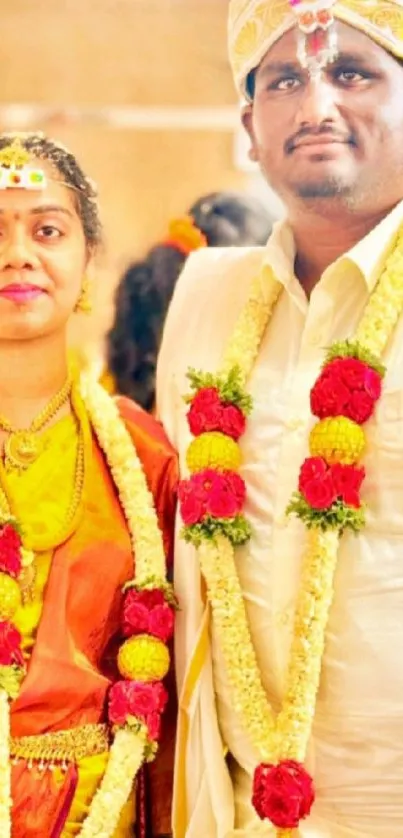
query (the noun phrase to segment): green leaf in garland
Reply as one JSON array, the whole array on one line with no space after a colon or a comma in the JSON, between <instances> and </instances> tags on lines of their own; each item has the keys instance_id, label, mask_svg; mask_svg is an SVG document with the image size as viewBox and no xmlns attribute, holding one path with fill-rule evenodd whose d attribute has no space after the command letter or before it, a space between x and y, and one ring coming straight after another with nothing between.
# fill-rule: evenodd
<instances>
[{"instance_id":1,"label":"green leaf in garland","mask_svg":"<svg viewBox=\"0 0 403 838\"><path fill-rule=\"evenodd\" d=\"M246 518L242 515L238 515L230 519L221 519L210 517L206 517L203 522L190 526L183 527L181 535L186 542L193 544L197 549L205 539L212 540L218 535L224 535L235 546L239 546L245 543L250 539L251 533L251 528Z\"/></svg>"},{"instance_id":2,"label":"green leaf in garland","mask_svg":"<svg viewBox=\"0 0 403 838\"><path fill-rule=\"evenodd\" d=\"M173 586L171 583L154 576L147 577L140 585L134 578L130 580L123 585L122 591L125 593L130 590L134 589L138 592L147 590L148 591L158 589L164 594L165 602L176 610L179 610L178 602L174 592Z\"/></svg>"},{"instance_id":3,"label":"green leaf in garland","mask_svg":"<svg viewBox=\"0 0 403 838\"><path fill-rule=\"evenodd\" d=\"M386 370L385 366L381 363L380 359L362 345L357 342L347 340L332 344L327 351L323 367L334 360L342 358L354 358L366 364L377 372L382 378L385 374Z\"/></svg>"},{"instance_id":4,"label":"green leaf in garland","mask_svg":"<svg viewBox=\"0 0 403 838\"><path fill-rule=\"evenodd\" d=\"M362 505L358 508L349 506L340 500L335 501L328 509L315 509L310 506L300 492L295 492L292 497L286 511L286 515L294 515L304 522L308 529L315 527L323 530L336 529L341 533L348 529L356 533L360 531L365 524L365 509Z\"/></svg>"},{"instance_id":5,"label":"green leaf in garland","mask_svg":"<svg viewBox=\"0 0 403 838\"><path fill-rule=\"evenodd\" d=\"M187 376L190 383L191 393L184 397L187 404L191 402L198 391L205 388L216 388L218 391L222 400L236 406L247 416L251 413L253 402L251 397L244 388L242 373L239 367L233 367L226 376L217 374L207 373L193 368L189 369Z\"/></svg>"}]
</instances>

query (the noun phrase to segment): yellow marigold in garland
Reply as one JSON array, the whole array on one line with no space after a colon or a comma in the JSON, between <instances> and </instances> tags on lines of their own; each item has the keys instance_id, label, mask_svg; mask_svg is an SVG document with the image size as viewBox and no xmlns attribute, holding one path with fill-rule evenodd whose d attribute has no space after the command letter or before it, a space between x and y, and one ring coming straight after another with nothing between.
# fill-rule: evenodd
<instances>
[{"instance_id":1,"label":"yellow marigold in garland","mask_svg":"<svg viewBox=\"0 0 403 838\"><path fill-rule=\"evenodd\" d=\"M6 573L0 573L0 620L11 620L21 604L21 594L18 582Z\"/></svg>"},{"instance_id":2,"label":"yellow marigold in garland","mask_svg":"<svg viewBox=\"0 0 403 838\"><path fill-rule=\"evenodd\" d=\"M125 678L145 682L157 680L162 680L168 672L170 663L169 651L164 643L156 638L146 635L139 635L131 638L126 641L119 650L118 659L118 666L120 674Z\"/></svg>"},{"instance_id":3,"label":"yellow marigold in garland","mask_svg":"<svg viewBox=\"0 0 403 838\"><path fill-rule=\"evenodd\" d=\"M192 441L187 451L186 460L189 471L193 473L200 471L206 468L225 470L237 471L241 464L241 454L239 446L233 439L219 432L209 432L199 436Z\"/></svg>"},{"instance_id":4,"label":"yellow marigold in garland","mask_svg":"<svg viewBox=\"0 0 403 838\"><path fill-rule=\"evenodd\" d=\"M333 418L326 418L315 425L311 432L309 440L311 455L323 458L330 465L338 463L345 464L355 464L361 457L365 447L365 435L360 425L345 417L341 416Z\"/></svg>"}]
</instances>

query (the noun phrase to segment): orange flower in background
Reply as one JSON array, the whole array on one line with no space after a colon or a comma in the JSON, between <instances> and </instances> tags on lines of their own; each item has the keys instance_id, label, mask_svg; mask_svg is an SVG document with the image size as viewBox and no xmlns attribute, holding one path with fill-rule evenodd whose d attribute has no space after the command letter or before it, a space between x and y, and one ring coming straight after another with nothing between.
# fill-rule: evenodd
<instances>
[{"instance_id":1,"label":"orange flower in background","mask_svg":"<svg viewBox=\"0 0 403 838\"><path fill-rule=\"evenodd\" d=\"M169 232L168 237L163 243L177 248L183 253L187 255L194 250L207 246L207 240L203 233L197 227L192 217L186 215L172 220L169 225Z\"/></svg>"}]
</instances>

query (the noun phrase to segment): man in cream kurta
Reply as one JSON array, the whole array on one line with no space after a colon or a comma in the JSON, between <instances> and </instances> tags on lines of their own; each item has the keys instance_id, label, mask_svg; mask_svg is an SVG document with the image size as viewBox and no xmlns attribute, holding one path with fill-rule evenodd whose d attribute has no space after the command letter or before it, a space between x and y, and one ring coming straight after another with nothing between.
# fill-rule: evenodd
<instances>
[{"instance_id":1,"label":"man in cream kurta","mask_svg":"<svg viewBox=\"0 0 403 838\"><path fill-rule=\"evenodd\" d=\"M261 271L274 274L284 288L265 336L249 384L254 406L242 444L242 473L247 485L246 515L253 529L250 543L236 551L236 561L263 683L270 703L277 711L283 695L306 532L302 522L285 516L286 505L298 482L299 467L308 453L308 437L313 421L308 395L323 363L323 348L352 335L403 222L403 203L394 198L389 207L367 226L366 234L325 264L312 284L303 269L296 271L300 253L294 241L299 231L291 199L292 220L278 223L265 249L203 251L190 258L177 288L165 330L158 376L158 411L185 470L185 452L191 438L186 419L187 368L216 371L254 276ZM367 426L365 501L368 508L366 526L359 536L343 535L322 665L322 676L306 767L315 778L316 800L311 814L293 834L302 838L398 838L403 835L403 671L401 656L403 635L403 324L401 320L384 360L387 368L382 396ZM276 831L258 818L250 801L253 773L259 760L230 702L230 691L194 548L185 545L178 535L175 564L176 589L180 604L176 649L180 705L173 829L175 838L270 838ZM233 64L239 86L280 38L273 24L287 31L278 11L281 3L266 3L268 10L275 6L277 18L264 21L248 48L246 34L238 43ZM265 5L252 0L233 0L233 22L254 23ZM336 5L336 15L366 31L367 19L349 20L349 3ZM391 26L376 37L390 52L399 53L387 40Z\"/></svg>"}]
</instances>

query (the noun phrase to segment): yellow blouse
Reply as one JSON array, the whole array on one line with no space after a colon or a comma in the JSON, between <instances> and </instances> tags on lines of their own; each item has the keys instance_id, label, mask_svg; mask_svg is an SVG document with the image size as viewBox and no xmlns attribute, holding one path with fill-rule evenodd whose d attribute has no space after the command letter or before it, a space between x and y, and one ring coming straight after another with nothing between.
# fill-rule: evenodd
<instances>
[{"instance_id":1,"label":"yellow blouse","mask_svg":"<svg viewBox=\"0 0 403 838\"><path fill-rule=\"evenodd\" d=\"M28 656L33 647L40 618L54 549L60 541L60 537L71 504L74 487L78 446L78 431L76 419L71 415L59 421L41 436L45 444L43 454L24 472L13 471L5 473L1 464L2 482L9 498L13 514L23 523L25 543L36 552L36 577L32 600L22 606L17 613L15 622L23 637L23 650ZM78 785L62 838L70 838L79 834L80 828L104 772L108 757L106 753L84 758L78 763ZM131 798L122 813L121 820L113 838L129 838L133 833L134 802Z\"/></svg>"}]
</instances>

